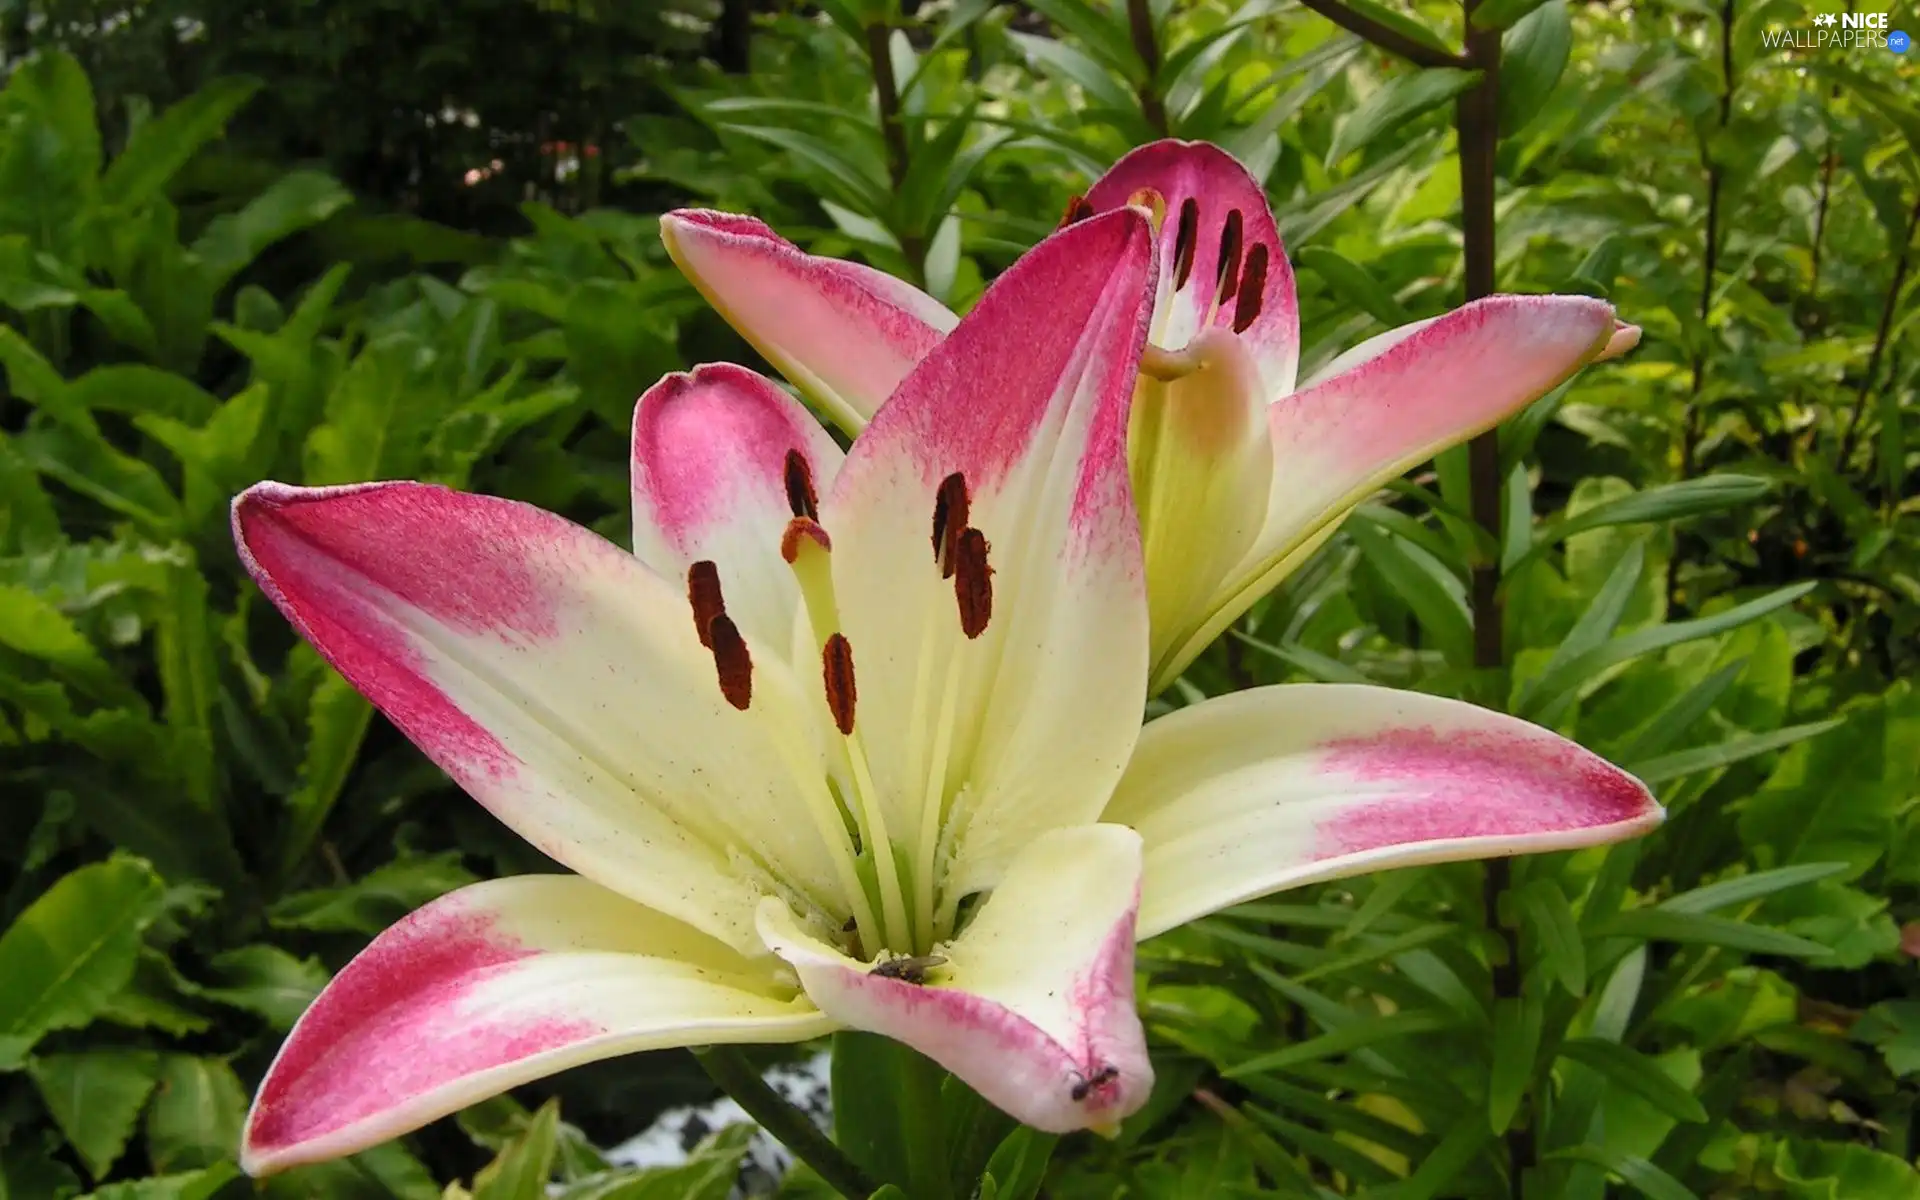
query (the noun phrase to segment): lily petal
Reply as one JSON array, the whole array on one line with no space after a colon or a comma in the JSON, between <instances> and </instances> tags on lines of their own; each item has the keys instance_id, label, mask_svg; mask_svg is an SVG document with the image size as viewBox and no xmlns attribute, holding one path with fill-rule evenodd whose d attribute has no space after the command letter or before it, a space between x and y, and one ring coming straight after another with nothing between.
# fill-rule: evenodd
<instances>
[{"instance_id":1,"label":"lily petal","mask_svg":"<svg viewBox=\"0 0 1920 1200\"><path fill-rule=\"evenodd\" d=\"M761 910L761 928L768 945L797 970L808 996L840 1024L889 1036L927 1055L1016 1119L1042 1131L1060 1133L1086 1128L1110 1131L1146 1101L1153 1075L1133 998L1134 916L1139 894L1140 838L1127 828L1091 825L1045 833L1023 851L956 941L938 952L946 959L921 983L886 977L802 932L784 904L770 899Z\"/></svg>"},{"instance_id":2,"label":"lily petal","mask_svg":"<svg viewBox=\"0 0 1920 1200\"><path fill-rule=\"evenodd\" d=\"M1325 534L1376 488L1443 450L1494 426L1578 371L1604 347L1615 331L1612 306L1585 296L1500 296L1475 301L1448 314L1381 334L1336 359L1334 373L1271 405L1267 413L1275 458L1273 485L1261 533L1206 622L1170 640L1178 649L1155 668L1155 682L1169 681L1228 625L1270 589L1304 544Z\"/></svg>"},{"instance_id":3,"label":"lily petal","mask_svg":"<svg viewBox=\"0 0 1920 1200\"><path fill-rule=\"evenodd\" d=\"M1143 372L1136 387L1129 432L1131 475L1141 522L1155 663L1175 647L1162 643L1205 618L1211 605L1261 531L1262 501L1270 492L1274 467L1267 422L1268 399L1242 340L1225 330L1211 329L1197 337L1180 357L1198 367L1168 381Z\"/></svg>"},{"instance_id":4,"label":"lily petal","mask_svg":"<svg viewBox=\"0 0 1920 1200\"><path fill-rule=\"evenodd\" d=\"M731 364L708 364L688 374L669 375L643 395L635 410L632 431L632 486L635 554L667 579L684 579L694 561L714 561L729 613L753 642L783 648L790 641L801 595L779 548L796 503L823 493L837 472L844 453L804 406L759 374Z\"/></svg>"},{"instance_id":5,"label":"lily petal","mask_svg":"<svg viewBox=\"0 0 1920 1200\"><path fill-rule=\"evenodd\" d=\"M753 910L768 881L745 875L778 869L777 884L802 891L832 913L839 863L795 793L792 770L772 736L772 723L739 711L724 697L713 656L698 640L684 585L671 584L598 535L528 505L399 481L311 490L263 482L236 498L232 520L242 559L256 581L304 637L452 778L534 846L578 872L737 946L753 946ZM755 662L756 695L794 687L783 662Z\"/></svg>"},{"instance_id":6,"label":"lily petal","mask_svg":"<svg viewBox=\"0 0 1920 1200\"><path fill-rule=\"evenodd\" d=\"M959 892L992 886L1014 853L1044 829L1093 821L1132 748L1144 699L1147 617L1138 525L1128 483L1127 415L1149 312L1153 252L1148 222L1136 211L1124 210L1082 221L1041 243L999 278L955 331L914 370L856 443L823 507L823 523L833 539L833 576L858 682L858 722L896 842L913 848L923 889L940 855L931 839L949 824L959 828L952 860ZM950 551L967 541L978 559L944 574L935 529L944 529Z\"/></svg>"},{"instance_id":7,"label":"lily petal","mask_svg":"<svg viewBox=\"0 0 1920 1200\"><path fill-rule=\"evenodd\" d=\"M700 932L576 876L526 876L479 883L442 897L381 934L336 976L297 1023L262 1084L243 1132L241 1164L253 1176L355 1153L512 1087L580 1064L647 1049L722 1043L796 1042L831 1032L835 1024L775 977L772 959L750 960Z\"/></svg>"},{"instance_id":8,"label":"lily petal","mask_svg":"<svg viewBox=\"0 0 1920 1200\"><path fill-rule=\"evenodd\" d=\"M1310 684L1257 688L1206 701L1151 722L1103 820L1135 827L1145 842L1145 877L1139 932L1143 939L1222 908L1286 888L1390 867L1585 847L1636 837L1659 825L1665 813L1638 779L1546 729L1460 701L1371 686Z\"/></svg>"},{"instance_id":9,"label":"lily petal","mask_svg":"<svg viewBox=\"0 0 1920 1200\"><path fill-rule=\"evenodd\" d=\"M1606 361L1620 357L1629 352L1639 344L1643 332L1640 326L1616 320L1614 331L1607 344L1600 354L1595 357L1594 362Z\"/></svg>"},{"instance_id":10,"label":"lily petal","mask_svg":"<svg viewBox=\"0 0 1920 1200\"><path fill-rule=\"evenodd\" d=\"M711 305L760 353L849 433L857 433L905 376L959 320L935 299L909 284L863 265L807 254L756 219L706 210L678 210L661 217L661 237L672 258Z\"/></svg>"},{"instance_id":11,"label":"lily petal","mask_svg":"<svg viewBox=\"0 0 1920 1200\"><path fill-rule=\"evenodd\" d=\"M1262 187L1238 161L1221 148L1205 142L1163 140L1135 149L1115 163L1091 188L1086 199L1096 212L1126 206L1142 191L1156 192L1165 202L1165 215L1158 232L1162 270L1154 324L1154 344L1177 350L1208 327L1231 331L1236 323L1235 293L1223 289L1223 283L1237 287L1257 246L1264 257L1264 284L1255 316L1241 334L1257 362L1267 397L1284 395L1294 388L1299 356L1299 320L1294 276ZM1184 207L1192 200L1192 251L1185 259L1180 252Z\"/></svg>"}]
</instances>

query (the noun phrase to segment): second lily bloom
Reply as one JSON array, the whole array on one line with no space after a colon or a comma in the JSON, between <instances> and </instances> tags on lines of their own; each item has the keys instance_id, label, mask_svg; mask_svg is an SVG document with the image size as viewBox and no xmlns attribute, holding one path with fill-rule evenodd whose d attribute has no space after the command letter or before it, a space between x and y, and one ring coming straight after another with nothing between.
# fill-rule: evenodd
<instances>
[{"instance_id":1,"label":"second lily bloom","mask_svg":"<svg viewBox=\"0 0 1920 1200\"><path fill-rule=\"evenodd\" d=\"M1637 331L1617 323L1610 304L1581 296L1494 296L1381 334L1345 351L1304 383L1297 379L1300 341L1294 277L1262 188L1235 159L1211 144L1164 141L1132 151L1098 181L1068 219L1137 204L1155 214L1160 269L1148 340L1129 425L1129 459L1146 554L1151 632L1151 690L1163 690L1223 630L1333 534L1341 519L1377 487L1437 453L1494 426L1593 361L1628 347ZM806 254L752 218L688 209L662 218L667 249L705 297L773 364L847 432L859 432L900 382L957 324L958 317L914 286L861 265Z\"/></svg>"}]
</instances>

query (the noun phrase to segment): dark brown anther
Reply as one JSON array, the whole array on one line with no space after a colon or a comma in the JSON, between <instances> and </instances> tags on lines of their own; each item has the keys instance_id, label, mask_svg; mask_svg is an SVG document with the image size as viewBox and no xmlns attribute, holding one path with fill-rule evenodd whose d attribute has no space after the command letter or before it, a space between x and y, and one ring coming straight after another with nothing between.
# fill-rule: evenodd
<instances>
[{"instance_id":1,"label":"dark brown anther","mask_svg":"<svg viewBox=\"0 0 1920 1200\"><path fill-rule=\"evenodd\" d=\"M954 573L954 556L955 544L967 524L970 514L970 499L963 475L955 471L943 480L936 495L932 524L932 547L936 563L940 566L942 578L950 578Z\"/></svg>"},{"instance_id":2,"label":"dark brown anther","mask_svg":"<svg viewBox=\"0 0 1920 1200\"><path fill-rule=\"evenodd\" d=\"M848 641L841 633L834 633L826 641L822 649L823 680L826 699L837 729L844 736L852 735L857 695L852 651Z\"/></svg>"},{"instance_id":3,"label":"dark brown anther","mask_svg":"<svg viewBox=\"0 0 1920 1200\"><path fill-rule=\"evenodd\" d=\"M824 529L812 518L804 516L796 516L791 519L783 532L780 548L783 559L790 564L795 563L802 548L803 540L810 540L824 551L832 551L831 539Z\"/></svg>"},{"instance_id":4,"label":"dark brown anther","mask_svg":"<svg viewBox=\"0 0 1920 1200\"><path fill-rule=\"evenodd\" d=\"M716 564L708 559L692 563L688 572L688 593L697 634L703 646L712 649L713 644L709 630L714 619L725 614L725 606Z\"/></svg>"},{"instance_id":5,"label":"dark brown anther","mask_svg":"<svg viewBox=\"0 0 1920 1200\"><path fill-rule=\"evenodd\" d=\"M1239 209L1230 210L1222 232L1218 262L1218 303L1224 304L1237 291L1243 246L1243 215Z\"/></svg>"},{"instance_id":6,"label":"dark brown anther","mask_svg":"<svg viewBox=\"0 0 1920 1200\"><path fill-rule=\"evenodd\" d=\"M1074 1102L1084 1101L1093 1090L1117 1078L1119 1074L1119 1068L1109 1065L1101 1068L1091 1075L1083 1078L1072 1086L1069 1093Z\"/></svg>"},{"instance_id":7,"label":"dark brown anther","mask_svg":"<svg viewBox=\"0 0 1920 1200\"><path fill-rule=\"evenodd\" d=\"M1254 244L1247 252L1236 301L1232 328L1236 334L1244 332L1258 317L1262 309L1269 257L1267 249L1263 244Z\"/></svg>"},{"instance_id":8,"label":"dark brown anther","mask_svg":"<svg viewBox=\"0 0 1920 1200\"><path fill-rule=\"evenodd\" d=\"M745 711L750 706L752 683L752 665L749 650L737 627L729 616L722 612L714 616L708 627L721 691L726 700L738 710Z\"/></svg>"},{"instance_id":9,"label":"dark brown anther","mask_svg":"<svg viewBox=\"0 0 1920 1200\"><path fill-rule=\"evenodd\" d=\"M985 630L991 617L992 601L992 569L988 561L989 543L980 530L969 527L958 538L954 556L954 583L963 633L970 639L976 638Z\"/></svg>"},{"instance_id":10,"label":"dark brown anther","mask_svg":"<svg viewBox=\"0 0 1920 1200\"><path fill-rule=\"evenodd\" d=\"M1095 215L1095 211L1084 195L1075 195L1069 200L1057 229L1063 229Z\"/></svg>"},{"instance_id":11,"label":"dark brown anther","mask_svg":"<svg viewBox=\"0 0 1920 1200\"><path fill-rule=\"evenodd\" d=\"M1188 197L1181 204L1174 248L1174 286L1176 291L1185 286L1191 274L1198 236L1199 207L1196 198Z\"/></svg>"},{"instance_id":12,"label":"dark brown anther","mask_svg":"<svg viewBox=\"0 0 1920 1200\"><path fill-rule=\"evenodd\" d=\"M784 469L784 484L791 512L795 517L818 518L818 497L813 482L808 462L798 449L790 449L786 455Z\"/></svg>"}]
</instances>

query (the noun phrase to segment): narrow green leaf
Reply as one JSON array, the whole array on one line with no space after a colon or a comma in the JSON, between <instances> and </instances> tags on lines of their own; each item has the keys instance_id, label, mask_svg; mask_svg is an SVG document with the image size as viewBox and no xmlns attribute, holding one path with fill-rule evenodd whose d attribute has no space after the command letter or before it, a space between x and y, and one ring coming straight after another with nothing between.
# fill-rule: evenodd
<instances>
[{"instance_id":1,"label":"narrow green leaf","mask_svg":"<svg viewBox=\"0 0 1920 1200\"><path fill-rule=\"evenodd\" d=\"M1380 24L1388 26L1412 39L1444 54L1457 53L1445 37L1406 13L1405 9L1380 3L1375 0L1342 0L1346 7Z\"/></svg>"},{"instance_id":2,"label":"narrow green leaf","mask_svg":"<svg viewBox=\"0 0 1920 1200\"><path fill-rule=\"evenodd\" d=\"M476 1175L473 1190L474 1200L544 1200L548 1183L552 1174L558 1118L558 1100L549 1100L541 1107L520 1137L503 1149L492 1162Z\"/></svg>"},{"instance_id":3,"label":"narrow green leaf","mask_svg":"<svg viewBox=\"0 0 1920 1200\"><path fill-rule=\"evenodd\" d=\"M1743 658L1724 665L1667 703L1650 718L1642 730L1616 757L1616 761L1633 762L1656 755L1688 731L1694 723L1706 714L1745 670L1748 660Z\"/></svg>"},{"instance_id":4,"label":"narrow green leaf","mask_svg":"<svg viewBox=\"0 0 1920 1200\"><path fill-rule=\"evenodd\" d=\"M1521 685L1514 700L1514 709L1526 712L1544 684L1557 679L1568 665L1597 650L1614 632L1632 600L1644 569L1645 541L1636 541L1621 554L1599 590L1539 673Z\"/></svg>"},{"instance_id":5,"label":"narrow green leaf","mask_svg":"<svg viewBox=\"0 0 1920 1200\"><path fill-rule=\"evenodd\" d=\"M1627 1091L1631 1092L1677 1120L1691 1122L1706 1121L1707 1114L1697 1099L1660 1070L1653 1060L1633 1049L1608 1040L1596 1038L1568 1038L1557 1048L1559 1056L1579 1063Z\"/></svg>"},{"instance_id":6,"label":"narrow green leaf","mask_svg":"<svg viewBox=\"0 0 1920 1200\"><path fill-rule=\"evenodd\" d=\"M1627 1184L1649 1200L1698 1200L1694 1193L1670 1175L1642 1157L1627 1154L1601 1143L1559 1148L1546 1156L1550 1159L1587 1162L1611 1171Z\"/></svg>"},{"instance_id":7,"label":"narrow green leaf","mask_svg":"<svg viewBox=\"0 0 1920 1200\"><path fill-rule=\"evenodd\" d=\"M1424 1158L1413 1174L1391 1191L1394 1200L1431 1200L1435 1197L1454 1194L1454 1186L1494 1134L1479 1118L1478 1114L1470 1114L1456 1121L1436 1146Z\"/></svg>"},{"instance_id":8,"label":"narrow green leaf","mask_svg":"<svg viewBox=\"0 0 1920 1200\"><path fill-rule=\"evenodd\" d=\"M1365 522L1349 524L1347 533L1420 622L1421 627L1452 663L1464 664L1471 660L1472 629L1462 584L1445 567L1416 547Z\"/></svg>"},{"instance_id":9,"label":"narrow green leaf","mask_svg":"<svg viewBox=\"0 0 1920 1200\"><path fill-rule=\"evenodd\" d=\"M1511 137L1544 111L1568 64L1573 42L1573 31L1567 0L1549 0L1519 21L1507 35L1502 46L1499 96L1499 118L1502 137Z\"/></svg>"},{"instance_id":10,"label":"narrow green leaf","mask_svg":"<svg viewBox=\"0 0 1920 1200\"><path fill-rule=\"evenodd\" d=\"M1852 865L1843 861L1792 865L1734 877L1682 892L1657 906L1664 911L1701 914L1746 903L1848 871Z\"/></svg>"},{"instance_id":11,"label":"narrow green leaf","mask_svg":"<svg viewBox=\"0 0 1920 1200\"><path fill-rule=\"evenodd\" d=\"M1485 30L1509 28L1548 0L1486 0L1473 11L1471 22L1474 27Z\"/></svg>"},{"instance_id":12,"label":"narrow green leaf","mask_svg":"<svg viewBox=\"0 0 1920 1200\"><path fill-rule=\"evenodd\" d=\"M1543 675L1536 683L1530 708L1522 714L1539 722L1552 722L1576 696L1578 687L1611 667L1648 653L1727 632L1761 618L1800 599L1818 586L1814 581L1789 586L1712 615L1674 623L1664 623L1617 637L1587 652L1572 657L1556 669Z\"/></svg>"},{"instance_id":13,"label":"narrow green leaf","mask_svg":"<svg viewBox=\"0 0 1920 1200\"><path fill-rule=\"evenodd\" d=\"M1536 879L1516 893L1515 900L1524 925L1532 934L1538 948L1540 962L1558 978L1569 994L1579 998L1585 994L1587 970L1584 944L1574 912L1557 881L1551 878Z\"/></svg>"},{"instance_id":14,"label":"narrow green leaf","mask_svg":"<svg viewBox=\"0 0 1920 1200\"><path fill-rule=\"evenodd\" d=\"M1047 38L1009 31L1006 35L1034 66L1044 73L1079 86L1089 99L1101 106L1117 112L1130 112L1136 110L1138 102L1132 93L1102 64L1070 45Z\"/></svg>"},{"instance_id":15,"label":"narrow green leaf","mask_svg":"<svg viewBox=\"0 0 1920 1200\"><path fill-rule=\"evenodd\" d=\"M1537 549L1594 528L1619 525L1657 523L1747 505L1767 494L1773 488L1770 480L1731 474L1717 474L1638 490L1591 507L1540 530Z\"/></svg>"},{"instance_id":16,"label":"narrow green leaf","mask_svg":"<svg viewBox=\"0 0 1920 1200\"><path fill-rule=\"evenodd\" d=\"M1459 1020L1453 1014L1436 1011L1410 1010L1374 1017L1364 1017L1318 1036L1248 1060L1227 1069L1222 1074L1229 1078L1274 1071L1348 1053L1387 1041L1454 1028Z\"/></svg>"},{"instance_id":17,"label":"narrow green leaf","mask_svg":"<svg viewBox=\"0 0 1920 1200\"><path fill-rule=\"evenodd\" d=\"M1144 65L1135 51L1126 20L1126 5L1091 4L1086 0L1027 0L1027 6L1044 16L1083 45L1108 67L1124 75L1144 75Z\"/></svg>"},{"instance_id":18,"label":"narrow green leaf","mask_svg":"<svg viewBox=\"0 0 1920 1200\"><path fill-rule=\"evenodd\" d=\"M1414 318L1367 268L1332 250L1317 246L1308 246L1293 252L1297 262L1316 273L1340 300L1367 313L1389 328L1410 323Z\"/></svg>"},{"instance_id":19,"label":"narrow green leaf","mask_svg":"<svg viewBox=\"0 0 1920 1200\"><path fill-rule=\"evenodd\" d=\"M1805 723L1763 733L1745 735L1707 746L1680 751L1635 763L1627 769L1645 782L1653 784L1703 771L1715 769L1777 750L1824 733L1845 723L1845 718L1832 718L1827 720Z\"/></svg>"},{"instance_id":20,"label":"narrow green leaf","mask_svg":"<svg viewBox=\"0 0 1920 1200\"><path fill-rule=\"evenodd\" d=\"M1535 1071L1539 1048L1543 1013L1537 993L1531 989L1519 997L1496 998L1492 1029L1493 1041L1487 1091L1487 1113L1489 1126L1494 1133L1503 1134L1512 1123Z\"/></svg>"},{"instance_id":21,"label":"narrow green leaf","mask_svg":"<svg viewBox=\"0 0 1920 1200\"><path fill-rule=\"evenodd\" d=\"M1736 920L1662 909L1632 909L1616 914L1603 922L1593 931L1596 936L1619 936L1683 944L1712 946L1743 952L1812 959L1829 955L1829 949L1819 943L1774 929Z\"/></svg>"},{"instance_id":22,"label":"narrow green leaf","mask_svg":"<svg viewBox=\"0 0 1920 1200\"><path fill-rule=\"evenodd\" d=\"M1348 155L1364 148L1382 133L1400 128L1425 113L1446 103L1479 82L1481 72L1456 68L1433 68L1395 77L1369 96L1345 118L1335 134L1326 159L1329 166L1339 163Z\"/></svg>"},{"instance_id":23,"label":"narrow green leaf","mask_svg":"<svg viewBox=\"0 0 1920 1200\"><path fill-rule=\"evenodd\" d=\"M1057 1135L1045 1134L1027 1127L1019 1127L1006 1137L990 1158L986 1174L994 1180L1000 1200L1032 1200L1038 1194L1058 1139Z\"/></svg>"},{"instance_id":24,"label":"narrow green leaf","mask_svg":"<svg viewBox=\"0 0 1920 1200\"><path fill-rule=\"evenodd\" d=\"M1295 644L1278 644L1262 640L1233 629L1229 634L1262 653L1268 654L1320 682L1370 684L1374 682L1371 678L1355 668L1306 647Z\"/></svg>"}]
</instances>

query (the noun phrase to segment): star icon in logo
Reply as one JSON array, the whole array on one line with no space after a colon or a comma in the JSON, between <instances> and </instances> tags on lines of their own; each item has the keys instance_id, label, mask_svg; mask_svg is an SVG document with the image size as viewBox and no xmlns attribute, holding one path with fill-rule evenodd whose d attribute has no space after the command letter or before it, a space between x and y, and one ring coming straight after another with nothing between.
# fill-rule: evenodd
<instances>
[{"instance_id":1,"label":"star icon in logo","mask_svg":"<svg viewBox=\"0 0 1920 1200\"><path fill-rule=\"evenodd\" d=\"M1814 17L1814 24L1821 26L1833 26L1836 22L1835 14L1829 13L1821 13Z\"/></svg>"}]
</instances>

